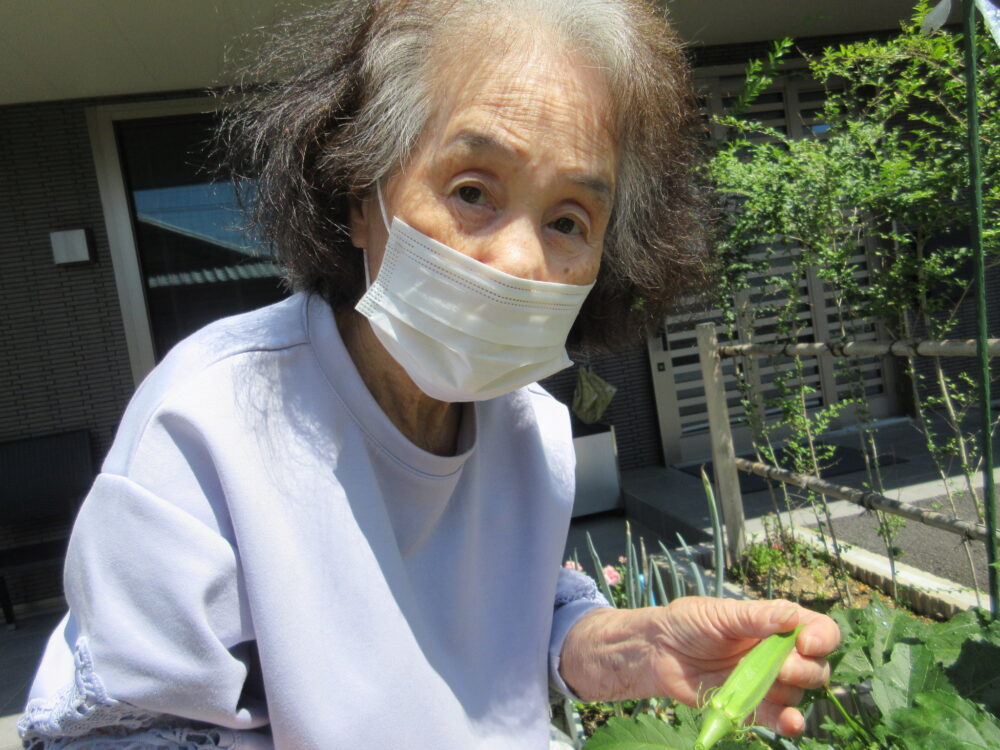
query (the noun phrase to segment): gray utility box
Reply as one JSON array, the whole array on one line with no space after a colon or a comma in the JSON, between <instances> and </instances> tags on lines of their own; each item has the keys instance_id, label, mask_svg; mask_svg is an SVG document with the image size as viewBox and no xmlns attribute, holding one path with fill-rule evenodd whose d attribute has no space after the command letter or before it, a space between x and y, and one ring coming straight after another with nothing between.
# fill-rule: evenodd
<instances>
[{"instance_id":1,"label":"gray utility box","mask_svg":"<svg viewBox=\"0 0 1000 750\"><path fill-rule=\"evenodd\" d=\"M584 425L575 421L574 428L574 446L576 454L576 488L573 514L574 518L623 508L614 427L605 425Z\"/></svg>"}]
</instances>

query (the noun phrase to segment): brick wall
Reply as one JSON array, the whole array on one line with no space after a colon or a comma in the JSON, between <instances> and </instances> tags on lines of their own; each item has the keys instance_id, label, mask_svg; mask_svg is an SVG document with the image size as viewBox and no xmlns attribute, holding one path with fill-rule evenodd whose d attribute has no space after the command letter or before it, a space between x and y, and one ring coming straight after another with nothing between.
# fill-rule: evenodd
<instances>
[{"instance_id":1,"label":"brick wall","mask_svg":"<svg viewBox=\"0 0 1000 750\"><path fill-rule=\"evenodd\" d=\"M619 389L601 421L614 426L619 454L619 465L622 470L662 464L662 456L656 407L647 352L644 346L616 354L594 357L591 363L596 374ZM563 403L570 405L576 384L577 370L574 366L543 381L542 385Z\"/></svg>"},{"instance_id":2,"label":"brick wall","mask_svg":"<svg viewBox=\"0 0 1000 750\"><path fill-rule=\"evenodd\" d=\"M95 101L76 101L0 107L0 358L0 441L81 428L91 431L96 469L107 449L133 387L84 110ZM85 264L57 266L53 262L49 236L50 231L81 228L89 230L93 261ZM7 577L14 603L56 596L61 592L59 569L43 569ZM61 530L37 524L0 528L0 546L37 541Z\"/></svg>"},{"instance_id":3,"label":"brick wall","mask_svg":"<svg viewBox=\"0 0 1000 750\"><path fill-rule=\"evenodd\" d=\"M0 271L0 310L2 346L0 373L0 441L77 428L90 428L99 455L103 454L133 386L84 112L84 102L0 107ZM94 262L60 266L53 264L49 238L50 230L86 228L90 234Z\"/></svg>"}]
</instances>

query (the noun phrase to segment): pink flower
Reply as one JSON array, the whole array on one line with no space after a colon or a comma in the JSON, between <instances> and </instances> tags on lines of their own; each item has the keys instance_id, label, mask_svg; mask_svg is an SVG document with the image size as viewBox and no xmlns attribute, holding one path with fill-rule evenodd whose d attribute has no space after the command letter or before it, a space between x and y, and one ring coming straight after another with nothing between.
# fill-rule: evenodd
<instances>
[{"instance_id":1,"label":"pink flower","mask_svg":"<svg viewBox=\"0 0 1000 750\"><path fill-rule=\"evenodd\" d=\"M609 586L617 586L621 581L621 574L613 567L608 565L603 568L603 574L605 579Z\"/></svg>"},{"instance_id":2,"label":"pink flower","mask_svg":"<svg viewBox=\"0 0 1000 750\"><path fill-rule=\"evenodd\" d=\"M621 555L618 559L619 563L623 565L627 563L627 561L626 557L622 556Z\"/></svg>"},{"instance_id":3,"label":"pink flower","mask_svg":"<svg viewBox=\"0 0 1000 750\"><path fill-rule=\"evenodd\" d=\"M564 565L564 568L572 570L576 570L583 573L583 566L577 563L572 560L567 560Z\"/></svg>"}]
</instances>

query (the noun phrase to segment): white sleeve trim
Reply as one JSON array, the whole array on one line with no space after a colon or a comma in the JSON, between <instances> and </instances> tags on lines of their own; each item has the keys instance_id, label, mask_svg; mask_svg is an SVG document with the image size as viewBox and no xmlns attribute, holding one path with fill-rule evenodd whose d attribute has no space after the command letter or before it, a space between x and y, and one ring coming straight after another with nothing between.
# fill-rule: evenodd
<instances>
[{"instance_id":1,"label":"white sleeve trim","mask_svg":"<svg viewBox=\"0 0 1000 750\"><path fill-rule=\"evenodd\" d=\"M245 742L247 733L217 727L188 725L182 718L149 712L110 697L94 670L86 639L80 637L74 650L74 680L50 700L37 698L30 701L17 726L25 750L139 750L143 748L169 748L176 750L262 750L273 745L264 735L254 734L253 741Z\"/></svg>"}]
</instances>

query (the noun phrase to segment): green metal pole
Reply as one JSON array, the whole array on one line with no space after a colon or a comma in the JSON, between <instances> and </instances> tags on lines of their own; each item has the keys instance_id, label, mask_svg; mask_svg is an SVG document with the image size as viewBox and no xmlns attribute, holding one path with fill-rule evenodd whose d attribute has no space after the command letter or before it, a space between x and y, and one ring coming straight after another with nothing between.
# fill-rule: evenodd
<instances>
[{"instance_id":1,"label":"green metal pole","mask_svg":"<svg viewBox=\"0 0 1000 750\"><path fill-rule=\"evenodd\" d=\"M964 0L965 73L967 93L968 144L971 199L971 237L975 263L980 397L981 401L981 447L983 459L984 487L984 502L988 535L987 548L989 591L991 598L991 614L996 620L1000 604L1000 573L997 569L998 547L996 536L996 495L993 473L993 454L990 376L984 254L982 245L983 223L982 174L980 153L977 72L976 10L974 0Z\"/></svg>"}]
</instances>

